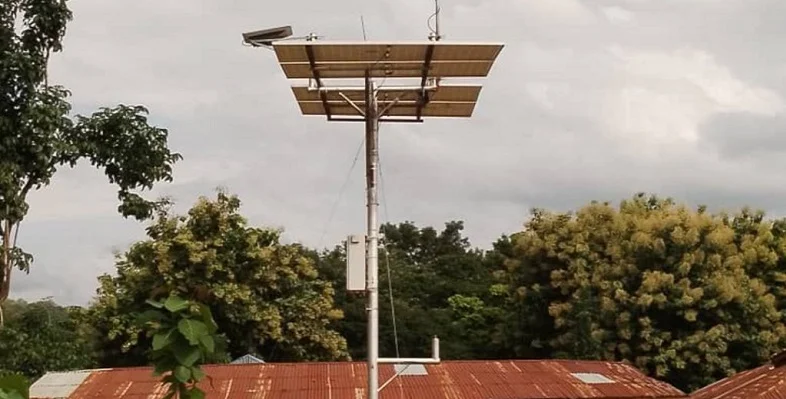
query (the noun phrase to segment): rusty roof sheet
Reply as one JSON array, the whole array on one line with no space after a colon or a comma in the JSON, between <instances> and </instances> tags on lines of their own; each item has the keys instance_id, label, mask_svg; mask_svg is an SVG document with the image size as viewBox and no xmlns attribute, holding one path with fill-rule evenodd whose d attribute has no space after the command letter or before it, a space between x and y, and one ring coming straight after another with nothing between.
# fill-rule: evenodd
<instances>
[{"instance_id":1,"label":"rusty roof sheet","mask_svg":"<svg viewBox=\"0 0 786 399\"><path fill-rule=\"evenodd\" d=\"M774 365L770 363L763 366L753 369L738 373L700 389L690 395L690 399L786 399L786 365Z\"/></svg>"},{"instance_id":2,"label":"rusty roof sheet","mask_svg":"<svg viewBox=\"0 0 786 399\"><path fill-rule=\"evenodd\" d=\"M447 361L434 365L425 365L428 375L399 376L380 393L380 399L444 398L449 399L576 399L580 398L649 399L683 398L687 396L677 389L665 383L647 377L633 367L622 363L585 361L549 360L510 360L506 361ZM211 365L202 367L212 379L212 385L207 380L199 385L207 392L207 399L259 399L264 398L287 399L361 399L365 397L366 375L365 363L353 362L336 362L332 363L283 363ZM153 399L162 397L166 389L151 374L151 368L95 370L67 399ZM602 383L586 383L573 373L594 373L613 381ZM380 385L395 374L393 365L380 365Z\"/></svg>"}]
</instances>

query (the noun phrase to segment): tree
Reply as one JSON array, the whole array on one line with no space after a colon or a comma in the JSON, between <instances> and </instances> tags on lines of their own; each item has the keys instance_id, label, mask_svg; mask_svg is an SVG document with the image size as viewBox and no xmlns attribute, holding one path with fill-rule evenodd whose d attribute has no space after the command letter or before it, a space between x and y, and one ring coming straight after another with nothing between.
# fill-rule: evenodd
<instances>
[{"instance_id":1,"label":"tree","mask_svg":"<svg viewBox=\"0 0 786 399\"><path fill-rule=\"evenodd\" d=\"M762 257L770 260L766 240L740 236L741 229L724 216L708 214L703 206L693 211L670 200L641 194L620 203L619 209L595 202L573 214L536 211L524 231L513 236L512 256L507 260L506 276L512 312L529 311L532 315L511 318L523 330L518 337L517 354L530 354L535 343L553 356L588 359L627 360L649 373L684 389L696 388L738 371L756 366L786 343L786 331L776 302L777 298L760 277L750 272ZM766 232L765 228L755 228L755 234ZM536 320L533 324L521 323L523 319Z\"/></svg>"},{"instance_id":2,"label":"tree","mask_svg":"<svg viewBox=\"0 0 786 399\"><path fill-rule=\"evenodd\" d=\"M151 359L154 365L154 376L162 376L161 382L169 387L164 399L178 398L183 399L203 399L206 393L196 385L207 376L200 366L215 357L216 353L221 351L224 343L222 336L218 335L218 327L213 318L210 309L204 304L183 299L176 295L170 294L163 302L150 300L146 302L153 307L141 313L137 320L147 332L148 337L152 336Z\"/></svg>"},{"instance_id":3,"label":"tree","mask_svg":"<svg viewBox=\"0 0 786 399\"><path fill-rule=\"evenodd\" d=\"M103 108L90 116L70 115L71 107L67 99L70 94L64 87L48 84L47 70L50 54L61 50L66 27L72 16L65 0L5 0L0 7L0 233L2 244L0 248L0 306L8 298L13 268L28 272L33 257L16 245L20 224L28 212L27 196L32 191L47 186L59 168L65 166L73 167L81 160L87 160L94 166L103 169L110 182L118 186L119 211L122 215L143 219L151 216L158 203L145 200L133 191L151 188L157 181L171 181L172 166L182 157L167 148L167 130L148 125L146 108L139 106L119 105L113 108Z\"/></svg>"},{"instance_id":4,"label":"tree","mask_svg":"<svg viewBox=\"0 0 786 399\"><path fill-rule=\"evenodd\" d=\"M81 334L81 320L74 316L76 310L59 306L50 300L31 303L21 301L8 301L9 311L6 327L0 330L0 371L19 373L31 379L36 379L48 371L65 371L90 368L95 364L89 336Z\"/></svg>"},{"instance_id":5,"label":"tree","mask_svg":"<svg viewBox=\"0 0 786 399\"><path fill-rule=\"evenodd\" d=\"M772 220L766 219L764 212L751 210L747 207L732 215L721 214L725 224L729 225L735 232L735 244L739 247L741 254L745 259L744 265L749 276L763 281L776 298L777 306L782 312L786 312L786 261L786 219Z\"/></svg>"},{"instance_id":6,"label":"tree","mask_svg":"<svg viewBox=\"0 0 786 399\"><path fill-rule=\"evenodd\" d=\"M227 335L229 354L234 357L248 353L259 354L269 361L342 359L346 357L346 341L336 332L328 328L331 321L341 317L343 313L334 307L332 286L318 277L313 261L306 249L297 244L281 244L279 231L248 226L246 219L238 213L241 200L220 191L214 201L202 197L185 216L175 216L166 211L159 212L156 221L147 229L148 239L135 244L123 255L118 257L116 278L105 274L99 278L100 288L91 310L94 324L106 338L102 344L103 366L118 365L117 354L123 353L124 365L143 364L146 360L145 351L150 345L134 324L132 315L144 309L146 301L162 293L172 293L209 305L220 330Z\"/></svg>"},{"instance_id":7,"label":"tree","mask_svg":"<svg viewBox=\"0 0 786 399\"><path fill-rule=\"evenodd\" d=\"M430 340L435 334L441 338L442 358L492 358L501 356L500 349L491 339L496 339L494 330L499 313L491 305L491 286L495 264L486 262L482 251L472 248L467 238L462 235L463 223L458 221L447 222L442 232L430 227L419 227L412 223L384 224L380 229L384 237L379 263L380 299L380 353L410 357L430 357ZM333 326L347 338L352 358L364 358L366 351L366 316L364 295L346 293L346 260L343 246L339 246L323 254L319 262L320 274L332 281L337 292L335 303L345 311L345 318L335 322ZM392 310L395 311L396 332L394 328ZM391 288L394 308L391 308Z\"/></svg>"}]
</instances>

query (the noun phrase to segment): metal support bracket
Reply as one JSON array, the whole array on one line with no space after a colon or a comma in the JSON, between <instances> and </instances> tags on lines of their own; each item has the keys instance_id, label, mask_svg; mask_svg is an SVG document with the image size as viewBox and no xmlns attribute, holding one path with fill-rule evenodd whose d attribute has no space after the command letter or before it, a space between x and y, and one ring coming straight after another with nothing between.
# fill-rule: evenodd
<instances>
[{"instance_id":1,"label":"metal support bracket","mask_svg":"<svg viewBox=\"0 0 786 399\"><path fill-rule=\"evenodd\" d=\"M418 106L416 112L416 119L421 121L422 117L422 111L425 106L429 101L429 93L425 90L430 68L435 46L431 44L427 49L422 71L421 78L421 89Z\"/></svg>"},{"instance_id":2,"label":"metal support bracket","mask_svg":"<svg viewBox=\"0 0 786 399\"><path fill-rule=\"evenodd\" d=\"M403 364L406 366L398 371L377 389L377 392L379 392L393 381L397 377L401 375L410 365L417 364L437 364L441 363L439 345L439 339L435 336L432 340L432 358L377 358L377 364Z\"/></svg>"},{"instance_id":3,"label":"metal support bracket","mask_svg":"<svg viewBox=\"0 0 786 399\"><path fill-rule=\"evenodd\" d=\"M323 87L320 74L318 69L317 69L312 46L308 44L305 49L310 67L314 78L314 80L318 89ZM327 99L327 94L319 90L320 98L326 114L328 120L332 119L331 111Z\"/></svg>"},{"instance_id":4,"label":"metal support bracket","mask_svg":"<svg viewBox=\"0 0 786 399\"><path fill-rule=\"evenodd\" d=\"M411 364L406 364L402 369L398 371L391 377L378 388L377 392L380 392L397 377L403 373L410 365Z\"/></svg>"},{"instance_id":5,"label":"metal support bracket","mask_svg":"<svg viewBox=\"0 0 786 399\"><path fill-rule=\"evenodd\" d=\"M389 117L385 118L378 119L378 122L383 123L423 123L423 120L396 118ZM333 117L330 121L337 122L365 122L365 118L341 117Z\"/></svg>"},{"instance_id":6,"label":"metal support bracket","mask_svg":"<svg viewBox=\"0 0 786 399\"><path fill-rule=\"evenodd\" d=\"M382 109L380 111L377 116L378 120L379 120L394 106L399 102L402 96L397 96L392 102L388 104Z\"/></svg>"},{"instance_id":7,"label":"metal support bracket","mask_svg":"<svg viewBox=\"0 0 786 399\"><path fill-rule=\"evenodd\" d=\"M366 114L364 110L361 108L353 101L342 92L338 92L338 93L342 98L345 102L358 112L361 116L365 117Z\"/></svg>"}]
</instances>

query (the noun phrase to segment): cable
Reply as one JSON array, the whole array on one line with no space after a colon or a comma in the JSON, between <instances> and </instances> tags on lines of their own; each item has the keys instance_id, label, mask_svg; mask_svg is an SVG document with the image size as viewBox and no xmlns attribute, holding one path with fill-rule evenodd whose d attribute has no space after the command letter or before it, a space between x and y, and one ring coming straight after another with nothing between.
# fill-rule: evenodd
<instances>
[{"instance_id":1,"label":"cable","mask_svg":"<svg viewBox=\"0 0 786 399\"><path fill-rule=\"evenodd\" d=\"M391 306L391 312L394 341L395 352L397 358L400 358L399 344L398 339L397 329L397 325L395 313L395 309L392 286L391 272L389 256L389 251L386 244L385 247L385 257L387 273L388 283L388 289L389 299Z\"/></svg>"},{"instance_id":2,"label":"cable","mask_svg":"<svg viewBox=\"0 0 786 399\"><path fill-rule=\"evenodd\" d=\"M321 248L323 243L324 238L326 234L336 212L337 208L349 182L353 171L357 163L365 143L365 138L364 136L356 152L352 163L347 174L343 183L340 189L337 197L333 205L327 221L323 230L321 234L317 248Z\"/></svg>"},{"instance_id":3,"label":"cable","mask_svg":"<svg viewBox=\"0 0 786 399\"><path fill-rule=\"evenodd\" d=\"M387 207L388 202L386 197L383 173L381 158L378 153L378 160L377 160L379 168L380 186L380 192L382 201L385 220L386 223L390 221L389 219L388 206Z\"/></svg>"},{"instance_id":4,"label":"cable","mask_svg":"<svg viewBox=\"0 0 786 399\"><path fill-rule=\"evenodd\" d=\"M394 339L394 345L397 358L400 357L399 344L397 329L397 325L395 313L395 307L393 293L391 273L388 244L386 239L385 241L384 247L385 251L385 257L388 286L388 293L391 309L392 324ZM384 181L382 164L381 159L378 154L378 161L380 181L380 192L383 205L384 217L386 223L390 222L386 197L384 188L385 186Z\"/></svg>"},{"instance_id":5,"label":"cable","mask_svg":"<svg viewBox=\"0 0 786 399\"><path fill-rule=\"evenodd\" d=\"M427 20L427 26L431 32L431 33L436 34L437 34L436 30L432 27L431 22L432 18L438 17L438 15L441 10L440 6L439 6L438 2L435 2L436 6L435 12L430 15Z\"/></svg>"},{"instance_id":6,"label":"cable","mask_svg":"<svg viewBox=\"0 0 786 399\"><path fill-rule=\"evenodd\" d=\"M436 12L432 14L431 15L427 20L427 26L431 33L436 34L436 32L434 28L433 28L431 24L431 20L438 14Z\"/></svg>"}]
</instances>

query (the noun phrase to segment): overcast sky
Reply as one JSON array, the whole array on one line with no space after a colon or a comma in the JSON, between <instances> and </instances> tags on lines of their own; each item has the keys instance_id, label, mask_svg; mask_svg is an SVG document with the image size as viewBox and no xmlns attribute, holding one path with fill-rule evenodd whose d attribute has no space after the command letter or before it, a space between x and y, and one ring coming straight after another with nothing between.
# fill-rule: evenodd
<instances>
[{"instance_id":1,"label":"overcast sky","mask_svg":"<svg viewBox=\"0 0 786 399\"><path fill-rule=\"evenodd\" d=\"M565 211L595 199L617 201L641 190L670 196L682 201L732 209L748 204L777 215L786 214L784 175L786 139L786 2L779 0L442 0L442 27L445 40L500 41L506 45L485 84L473 118L382 126L381 136L384 183L388 220L439 226L450 219L463 219L473 244L485 247L499 235L519 229L533 206ZM249 0L70 0L75 19L68 28L64 52L53 57L50 80L70 88L76 113L122 102L148 105L154 122L171 130L171 147L186 157L176 168L175 183L160 187L155 193L172 195L184 211L201 195L212 195L219 185L241 196L243 211L254 223L284 227L287 240L331 247L348 234L364 231L362 157L356 166L330 224L328 219L362 138L362 124L327 124L322 117L302 117L272 51L242 46L240 33L290 23L299 35L314 31L328 40L362 39L360 18L363 14L369 40L422 40L428 35L426 21L434 7L430 0L253 1ZM116 192L102 174L86 166L60 172L51 186L31 195L31 211L20 233L20 244L37 258L29 276L16 275L11 296L33 299L51 296L60 303L85 304L94 294L97 275L114 270L113 253L143 237L143 226L116 214Z\"/></svg>"}]
</instances>

